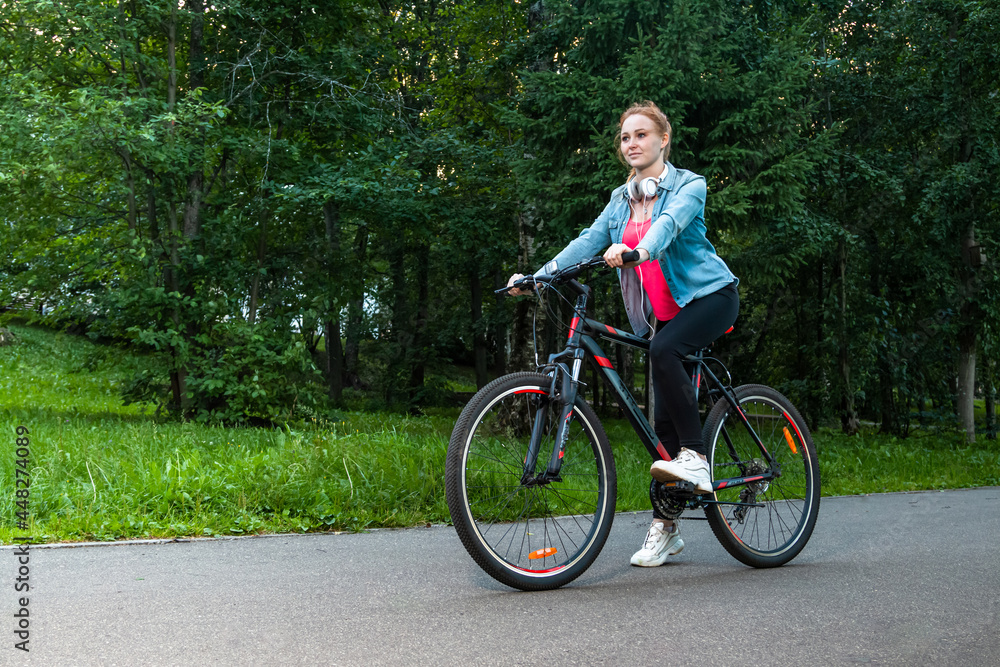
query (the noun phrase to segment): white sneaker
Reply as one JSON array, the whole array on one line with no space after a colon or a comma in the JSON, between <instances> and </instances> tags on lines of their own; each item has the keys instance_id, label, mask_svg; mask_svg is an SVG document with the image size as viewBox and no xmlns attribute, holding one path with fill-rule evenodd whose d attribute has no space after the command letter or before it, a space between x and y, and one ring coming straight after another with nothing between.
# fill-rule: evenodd
<instances>
[{"instance_id":1,"label":"white sneaker","mask_svg":"<svg viewBox=\"0 0 1000 667\"><path fill-rule=\"evenodd\" d=\"M693 483L697 490L706 493L711 493L713 489L708 464L697 454L686 448L682 448L677 458L670 461L658 460L653 463L650 470L651 475L658 481L662 482L677 481L685 481Z\"/></svg>"},{"instance_id":2,"label":"white sneaker","mask_svg":"<svg viewBox=\"0 0 1000 667\"><path fill-rule=\"evenodd\" d=\"M679 522L675 521L673 532L665 532L665 524L662 520L656 519L652 523L646 536L643 547L633 555L630 562L633 566L648 567L653 567L661 565L665 562L668 556L679 554L684 549L684 543L680 537Z\"/></svg>"}]
</instances>

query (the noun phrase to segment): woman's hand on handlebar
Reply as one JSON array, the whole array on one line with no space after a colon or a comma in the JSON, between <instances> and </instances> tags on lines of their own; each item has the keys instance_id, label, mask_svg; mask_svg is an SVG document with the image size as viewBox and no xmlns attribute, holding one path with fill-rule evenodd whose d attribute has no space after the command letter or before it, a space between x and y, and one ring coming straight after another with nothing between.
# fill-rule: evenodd
<instances>
[{"instance_id":1,"label":"woman's hand on handlebar","mask_svg":"<svg viewBox=\"0 0 1000 667\"><path fill-rule=\"evenodd\" d=\"M529 290L525 291L517 288L513 288L508 290L508 294L513 297L529 294L532 292ZM507 286L509 287L519 280L525 276L519 273L514 273L508 281Z\"/></svg>"},{"instance_id":2,"label":"woman's hand on handlebar","mask_svg":"<svg viewBox=\"0 0 1000 667\"><path fill-rule=\"evenodd\" d=\"M631 268L649 259L649 254L647 250L643 248L638 249L639 257L638 261L626 263L621 256L624 254L633 250L624 244L613 244L608 248L603 257L608 266L616 268Z\"/></svg>"}]
</instances>

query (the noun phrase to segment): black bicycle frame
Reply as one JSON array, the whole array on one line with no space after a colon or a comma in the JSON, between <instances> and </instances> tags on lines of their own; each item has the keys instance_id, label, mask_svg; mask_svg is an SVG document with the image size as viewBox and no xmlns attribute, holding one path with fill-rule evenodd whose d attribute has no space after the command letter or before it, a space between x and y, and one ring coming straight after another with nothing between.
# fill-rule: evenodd
<instances>
[{"instance_id":1,"label":"black bicycle frame","mask_svg":"<svg viewBox=\"0 0 1000 667\"><path fill-rule=\"evenodd\" d=\"M521 480L523 484L544 484L558 479L568 434L568 428L577 394L580 372L586 356L592 357L600 369L605 382L612 389L628 420L653 459L671 460L669 455L611 362L596 341L597 337L649 352L650 341L589 318L577 315L572 318L566 347L560 352L549 356L548 363L553 380L547 397L556 397L561 408L555 442L545 472L537 476L535 472L546 425L547 410L541 409L537 412ZM734 396L708 367L702 350L685 358L693 364L692 381L697 396L704 378L713 395L717 394L729 403L768 462L768 471L761 474L715 480L712 487L719 489L774 479L780 472ZM574 312L584 314L591 289L574 279L565 283L577 296ZM724 427L722 434L732 455L737 456L731 440Z\"/></svg>"}]
</instances>

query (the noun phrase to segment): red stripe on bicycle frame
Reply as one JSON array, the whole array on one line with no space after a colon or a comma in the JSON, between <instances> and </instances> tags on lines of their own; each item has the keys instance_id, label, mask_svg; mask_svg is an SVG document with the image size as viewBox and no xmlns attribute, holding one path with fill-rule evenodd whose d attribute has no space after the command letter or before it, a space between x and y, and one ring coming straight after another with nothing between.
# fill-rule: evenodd
<instances>
[{"instance_id":1,"label":"red stripe on bicycle frame","mask_svg":"<svg viewBox=\"0 0 1000 667\"><path fill-rule=\"evenodd\" d=\"M727 485L728 487L728 482L720 482L716 488L721 489L726 487Z\"/></svg>"},{"instance_id":2,"label":"red stripe on bicycle frame","mask_svg":"<svg viewBox=\"0 0 1000 667\"><path fill-rule=\"evenodd\" d=\"M655 447L657 451L665 461L670 461L672 460L670 456L665 448L658 440Z\"/></svg>"},{"instance_id":3,"label":"red stripe on bicycle frame","mask_svg":"<svg viewBox=\"0 0 1000 667\"><path fill-rule=\"evenodd\" d=\"M607 368L613 368L613 366L608 359L603 357L595 356L595 359L599 366Z\"/></svg>"},{"instance_id":4,"label":"red stripe on bicycle frame","mask_svg":"<svg viewBox=\"0 0 1000 667\"><path fill-rule=\"evenodd\" d=\"M616 329L613 327L609 325L605 325L608 331L613 334L617 334L618 333Z\"/></svg>"},{"instance_id":5,"label":"red stripe on bicycle frame","mask_svg":"<svg viewBox=\"0 0 1000 667\"><path fill-rule=\"evenodd\" d=\"M577 315L571 321L568 338L571 338L579 323L580 319Z\"/></svg>"}]
</instances>

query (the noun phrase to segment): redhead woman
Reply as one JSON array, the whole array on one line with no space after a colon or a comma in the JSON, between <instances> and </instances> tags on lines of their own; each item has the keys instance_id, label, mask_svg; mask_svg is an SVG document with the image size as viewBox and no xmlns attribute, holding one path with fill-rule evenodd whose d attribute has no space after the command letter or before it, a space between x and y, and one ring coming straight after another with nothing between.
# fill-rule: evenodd
<instances>
[{"instance_id":1,"label":"redhead woman","mask_svg":"<svg viewBox=\"0 0 1000 667\"><path fill-rule=\"evenodd\" d=\"M707 239L704 213L707 188L705 178L669 163L672 129L666 116L653 102L647 101L628 107L619 119L619 152L631 171L626 182L612 192L610 201L598 218L552 260L564 267L602 252L607 265L617 267L627 314L637 335L651 335L650 352L654 398L654 425L656 434L671 458L652 463L651 474L658 482L686 480L703 492L712 492L711 477L703 445L697 401L682 359L712 342L733 325L739 311L738 281ZM661 516L654 506L654 517L641 549L632 556L631 564L644 567L660 566L684 548L677 516ZM632 250L639 251L639 262L626 265L621 255ZM508 284L522 277L516 273ZM512 290L514 296L524 292Z\"/></svg>"}]
</instances>

